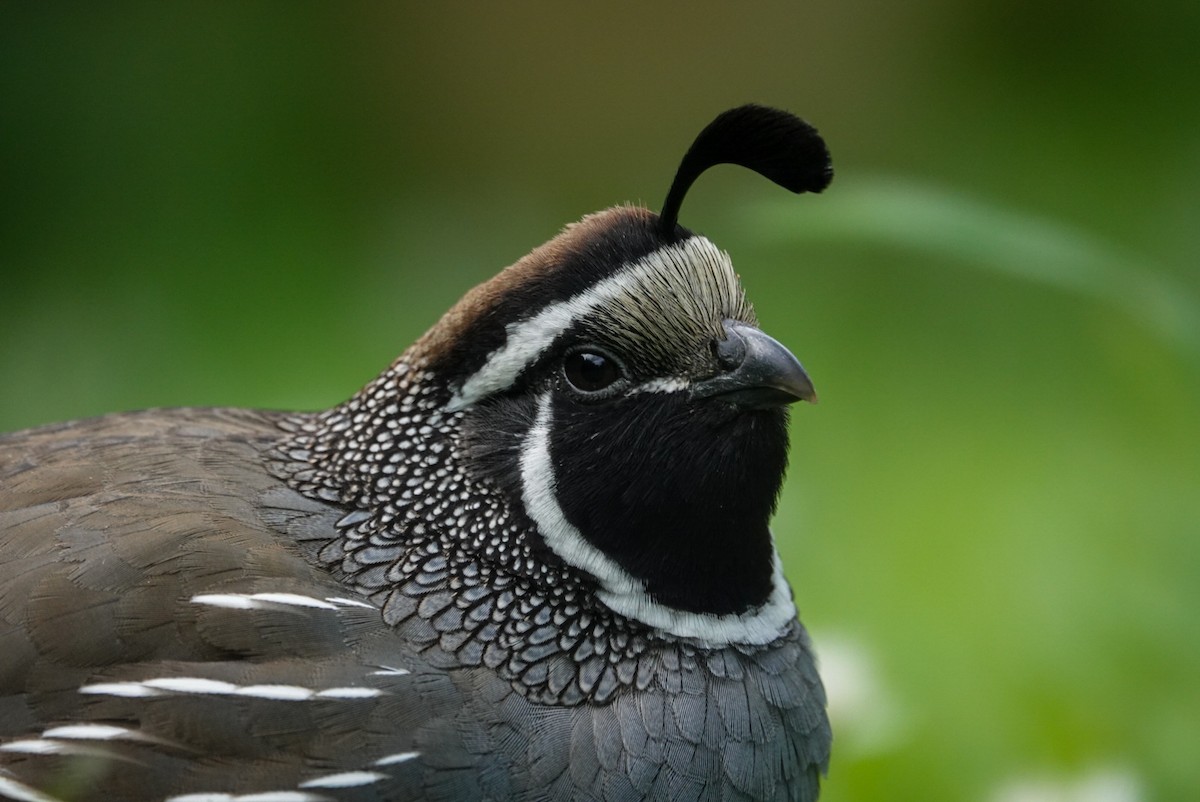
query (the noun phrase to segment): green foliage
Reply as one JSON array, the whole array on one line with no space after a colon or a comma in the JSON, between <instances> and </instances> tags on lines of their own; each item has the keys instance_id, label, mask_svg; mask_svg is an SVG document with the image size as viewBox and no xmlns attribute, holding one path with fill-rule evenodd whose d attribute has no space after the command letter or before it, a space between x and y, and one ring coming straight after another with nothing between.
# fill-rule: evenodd
<instances>
[{"instance_id":1,"label":"green foliage","mask_svg":"<svg viewBox=\"0 0 1200 802\"><path fill-rule=\"evenodd\" d=\"M1200 305L1185 285L1172 279L1163 269L1084 232L1045 218L1024 215L957 193L908 180L845 181L823 201L798 216L794 202L777 201L749 206L742 214L750 238L760 238L782 245L824 241L840 244L868 244L883 249L912 252L963 267L973 267L1107 301L1147 327L1167 344L1200 360Z\"/></svg>"}]
</instances>

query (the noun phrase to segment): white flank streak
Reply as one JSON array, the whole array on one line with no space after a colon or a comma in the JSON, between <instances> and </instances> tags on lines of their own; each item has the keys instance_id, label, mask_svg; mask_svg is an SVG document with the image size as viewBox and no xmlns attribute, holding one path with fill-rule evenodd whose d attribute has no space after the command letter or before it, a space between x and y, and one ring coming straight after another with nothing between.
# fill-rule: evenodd
<instances>
[{"instance_id":1,"label":"white flank streak","mask_svg":"<svg viewBox=\"0 0 1200 802\"><path fill-rule=\"evenodd\" d=\"M241 594L202 594L191 597L191 603L201 604L230 609L261 609L264 605L253 600L249 595Z\"/></svg>"},{"instance_id":2,"label":"white flank streak","mask_svg":"<svg viewBox=\"0 0 1200 802\"><path fill-rule=\"evenodd\" d=\"M382 696L384 692L378 689L366 687L338 687L321 690L314 695L321 698L351 699L372 698Z\"/></svg>"},{"instance_id":3,"label":"white flank streak","mask_svg":"<svg viewBox=\"0 0 1200 802\"><path fill-rule=\"evenodd\" d=\"M324 796L298 791L287 790L285 791L274 791L240 795L216 792L187 794L169 797L163 802L327 802L328 798Z\"/></svg>"},{"instance_id":4,"label":"white flank streak","mask_svg":"<svg viewBox=\"0 0 1200 802\"><path fill-rule=\"evenodd\" d=\"M313 690L297 686L281 685L268 685L264 684L241 687L236 689L234 693L240 696L286 701L301 701L309 699L316 694Z\"/></svg>"},{"instance_id":5,"label":"white flank streak","mask_svg":"<svg viewBox=\"0 0 1200 802\"><path fill-rule=\"evenodd\" d=\"M336 609L336 605L325 600L291 593L257 593L250 596L255 600L286 605L307 607L323 609Z\"/></svg>"},{"instance_id":6,"label":"white flank streak","mask_svg":"<svg viewBox=\"0 0 1200 802\"><path fill-rule=\"evenodd\" d=\"M370 609L379 609L374 605L364 601L338 597L327 597L325 600L334 604L344 606L355 606Z\"/></svg>"},{"instance_id":7,"label":"white flank streak","mask_svg":"<svg viewBox=\"0 0 1200 802\"><path fill-rule=\"evenodd\" d=\"M264 609L272 605L279 605L333 610L337 609L337 605L328 600L289 593L276 593L269 592L250 594L200 594L190 598L193 603L232 609L241 609L245 610Z\"/></svg>"},{"instance_id":8,"label":"white flank streak","mask_svg":"<svg viewBox=\"0 0 1200 802\"><path fill-rule=\"evenodd\" d=\"M773 550L772 594L765 603L742 614L715 615L678 610L657 602L650 597L641 582L585 539L581 532L567 520L557 500L553 465L550 457L549 438L551 419L551 399L548 393L539 398L537 416L522 447L520 464L525 508L549 547L565 562L590 574L600 582L599 598L614 611L665 633L696 640L709 647L719 647L734 643L756 645L766 644L776 639L795 617L796 612L777 551Z\"/></svg>"},{"instance_id":9,"label":"white flank streak","mask_svg":"<svg viewBox=\"0 0 1200 802\"><path fill-rule=\"evenodd\" d=\"M26 739L0 744L0 751L30 754L48 755L61 754L67 754L71 751L68 745L53 741L37 739Z\"/></svg>"},{"instance_id":10,"label":"white flank streak","mask_svg":"<svg viewBox=\"0 0 1200 802\"><path fill-rule=\"evenodd\" d=\"M316 778L299 784L298 788L343 788L356 787L371 784L387 778L390 776L381 772L361 771L349 771Z\"/></svg>"},{"instance_id":11,"label":"white flank streak","mask_svg":"<svg viewBox=\"0 0 1200 802\"><path fill-rule=\"evenodd\" d=\"M381 758L373 762L372 765L379 766L385 766L399 764L410 760L419 756L420 752L410 751L389 755Z\"/></svg>"},{"instance_id":12,"label":"white flank streak","mask_svg":"<svg viewBox=\"0 0 1200 802\"><path fill-rule=\"evenodd\" d=\"M410 672L406 669L383 666L381 669L371 672L372 675L387 676L404 676L409 674Z\"/></svg>"},{"instance_id":13,"label":"white flank streak","mask_svg":"<svg viewBox=\"0 0 1200 802\"><path fill-rule=\"evenodd\" d=\"M137 682L116 682L114 683L100 683L82 686L78 692L85 694L94 694L124 697L144 697L159 696L162 692Z\"/></svg>"},{"instance_id":14,"label":"white flank streak","mask_svg":"<svg viewBox=\"0 0 1200 802\"><path fill-rule=\"evenodd\" d=\"M101 724L75 724L60 726L45 730L42 735L43 738L52 738L94 740L117 740L121 739L138 740L143 737L140 733L126 728Z\"/></svg>"},{"instance_id":15,"label":"white flank streak","mask_svg":"<svg viewBox=\"0 0 1200 802\"><path fill-rule=\"evenodd\" d=\"M41 792L15 780L0 775L0 796L19 802L62 802L58 798Z\"/></svg>"},{"instance_id":16,"label":"white flank streak","mask_svg":"<svg viewBox=\"0 0 1200 802\"><path fill-rule=\"evenodd\" d=\"M141 684L148 688L170 692L188 694L215 694L220 695L233 693L238 690L238 686L228 682L203 678L187 677L171 677L169 678L155 678L143 681Z\"/></svg>"},{"instance_id":17,"label":"white flank streak","mask_svg":"<svg viewBox=\"0 0 1200 802\"><path fill-rule=\"evenodd\" d=\"M283 701L303 701L315 698L345 700L374 698L385 695L384 691L364 686L342 686L316 690L293 685L265 684L242 686L223 681L192 677L151 678L142 682L102 683L80 687L80 693L133 697L158 696L171 693L247 697ZM120 738L140 739L145 737L135 731L104 725L71 725L45 731L44 735L62 738L87 738L101 740ZM393 669L386 671L378 671L373 674L404 675L407 671Z\"/></svg>"},{"instance_id":18,"label":"white flank streak","mask_svg":"<svg viewBox=\"0 0 1200 802\"><path fill-rule=\"evenodd\" d=\"M511 384L525 367L532 362L563 332L576 320L617 297L649 275L662 271L664 263L677 262L723 260L727 258L713 244L703 237L692 237L679 243L657 249L641 259L571 298L548 306L529 319L507 326L505 344L492 353L482 367L466 380L447 406L449 412L457 411Z\"/></svg>"}]
</instances>

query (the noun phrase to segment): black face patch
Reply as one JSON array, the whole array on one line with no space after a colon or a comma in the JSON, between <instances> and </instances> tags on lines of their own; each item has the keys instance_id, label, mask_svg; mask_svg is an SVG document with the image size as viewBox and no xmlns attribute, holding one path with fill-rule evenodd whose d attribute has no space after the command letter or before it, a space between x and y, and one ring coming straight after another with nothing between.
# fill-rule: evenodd
<instances>
[{"instance_id":1,"label":"black face patch","mask_svg":"<svg viewBox=\"0 0 1200 802\"><path fill-rule=\"evenodd\" d=\"M773 555L768 526L787 463L786 410L738 410L717 400L693 401L684 393L641 393L597 405L581 404L562 394L555 394L550 430L551 455L558 501L568 521L593 545L642 582L655 600L672 608L699 613L738 614L765 602L772 592Z\"/></svg>"}]
</instances>

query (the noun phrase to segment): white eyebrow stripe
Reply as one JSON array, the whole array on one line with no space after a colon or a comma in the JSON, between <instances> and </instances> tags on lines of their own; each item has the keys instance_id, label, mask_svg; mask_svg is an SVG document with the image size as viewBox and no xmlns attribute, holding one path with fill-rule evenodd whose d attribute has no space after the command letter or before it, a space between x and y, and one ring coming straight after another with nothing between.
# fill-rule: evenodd
<instances>
[{"instance_id":1,"label":"white eyebrow stripe","mask_svg":"<svg viewBox=\"0 0 1200 802\"><path fill-rule=\"evenodd\" d=\"M413 751L408 751L385 756L378 759L371 764L375 766L383 766L399 764L413 759L419 756L421 752Z\"/></svg>"},{"instance_id":2,"label":"white eyebrow stripe","mask_svg":"<svg viewBox=\"0 0 1200 802\"><path fill-rule=\"evenodd\" d=\"M466 380L447 405L448 412L457 411L511 384L517 376L578 319L594 309L614 299L652 274L663 272L666 265L678 262L707 261L727 262L728 258L707 239L695 235L685 240L658 248L576 295L546 307L530 318L507 326L505 343L489 355L483 366Z\"/></svg>"},{"instance_id":3,"label":"white eyebrow stripe","mask_svg":"<svg viewBox=\"0 0 1200 802\"><path fill-rule=\"evenodd\" d=\"M389 778L390 775L381 772L365 771L360 770L336 773L319 777L300 783L298 788L347 788L368 785Z\"/></svg>"}]
</instances>

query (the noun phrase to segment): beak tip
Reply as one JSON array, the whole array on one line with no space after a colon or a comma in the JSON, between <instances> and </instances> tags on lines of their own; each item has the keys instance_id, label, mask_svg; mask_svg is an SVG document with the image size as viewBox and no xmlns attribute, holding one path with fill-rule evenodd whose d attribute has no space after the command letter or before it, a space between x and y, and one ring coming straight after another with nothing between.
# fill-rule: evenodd
<instances>
[{"instance_id":1,"label":"beak tip","mask_svg":"<svg viewBox=\"0 0 1200 802\"><path fill-rule=\"evenodd\" d=\"M729 359L724 372L701 383L696 389L696 394L702 397L721 396L726 400L750 408L776 407L791 404L797 401L817 402L817 395L812 382L802 365L787 348L757 328L737 321L724 321L728 341L736 345L736 358Z\"/></svg>"}]
</instances>

